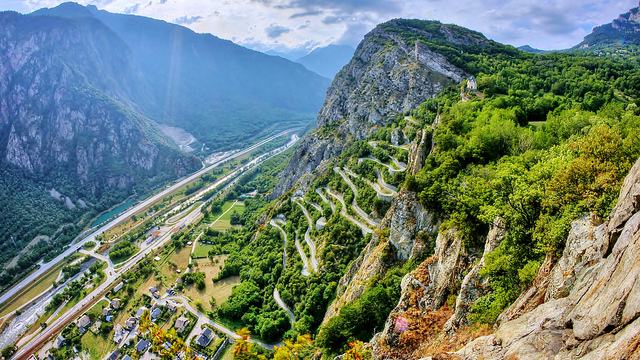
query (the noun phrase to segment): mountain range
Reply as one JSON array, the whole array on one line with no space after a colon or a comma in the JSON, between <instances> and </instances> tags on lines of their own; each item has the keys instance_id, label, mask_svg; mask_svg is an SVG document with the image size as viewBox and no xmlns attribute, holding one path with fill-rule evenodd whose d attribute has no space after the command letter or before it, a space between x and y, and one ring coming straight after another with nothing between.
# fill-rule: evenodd
<instances>
[{"instance_id":1,"label":"mountain range","mask_svg":"<svg viewBox=\"0 0 640 360\"><path fill-rule=\"evenodd\" d=\"M334 45L332 44L325 47L315 49L308 54L296 60L297 63L303 64L306 68L332 80L338 72L350 61L353 56L355 49L347 45Z\"/></svg>"},{"instance_id":2,"label":"mountain range","mask_svg":"<svg viewBox=\"0 0 640 360\"><path fill-rule=\"evenodd\" d=\"M32 245L31 257L22 259L27 264L53 249L60 249L78 229L65 231L60 241L33 242L37 235L58 238L63 225L76 223L82 215L87 219L135 193L142 195L167 182L200 168L203 163L193 155L204 156L216 151L239 148L279 129L307 126L321 105L329 81L296 63L247 49L209 34L198 34L184 27L140 16L115 14L73 3L64 3L54 8L42 9L27 15L10 12L0 13L0 168L3 180L0 184L0 200L6 210L0 216L0 262L3 266L28 244ZM168 125L194 135L192 155L182 151L163 131Z\"/></svg>"},{"instance_id":3,"label":"mountain range","mask_svg":"<svg viewBox=\"0 0 640 360\"><path fill-rule=\"evenodd\" d=\"M623 49L629 46L635 46L640 45L640 7L635 7L628 12L621 15L610 23L599 26L594 28L591 34L587 35L582 42L572 49L604 50L607 49Z\"/></svg>"},{"instance_id":4,"label":"mountain range","mask_svg":"<svg viewBox=\"0 0 640 360\"><path fill-rule=\"evenodd\" d=\"M301 352L299 357L400 359L637 358L640 351L639 309L640 277L640 110L640 70L633 35L638 32L637 8L610 24L597 29L572 51L536 54L492 41L479 32L436 21L393 19L371 29L333 80L316 117L316 130L306 134L289 160L255 172L235 184L227 199L260 185L278 183L268 197L245 198L247 212L232 214L241 226L223 233L191 226L176 235L176 244L203 236L212 244L209 257L226 254L214 281L233 276L240 281L225 300L210 310L225 324L248 329L268 343L287 338L301 343L282 349ZM163 124L191 131L210 151L231 147L219 138L237 145L277 127L304 123L327 79L291 61L242 49L229 42L152 19L114 14L69 3L29 15L0 13L0 135L0 201L3 205L0 262L8 264L17 251L31 245L33 251L0 276L7 283L42 257L63 247L74 233L63 227L89 212L91 216L135 192L144 194L202 166L200 159L179 149L160 129ZM148 261L149 273L128 286L135 300L134 284L145 283L165 263L174 275L178 264ZM332 47L301 60L313 69ZM629 58L609 56L602 49L631 49ZM249 120L246 115L263 107L269 115ZM39 233L54 239L32 242ZM196 271L187 274L204 279L208 274ZM237 352L251 351L253 346L237 346ZM313 333L313 343L297 334Z\"/></svg>"}]
</instances>

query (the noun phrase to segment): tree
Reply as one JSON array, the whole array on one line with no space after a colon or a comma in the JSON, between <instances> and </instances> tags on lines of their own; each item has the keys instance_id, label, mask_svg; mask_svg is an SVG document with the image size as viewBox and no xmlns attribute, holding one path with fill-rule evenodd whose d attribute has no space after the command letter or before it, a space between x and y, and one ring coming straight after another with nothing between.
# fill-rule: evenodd
<instances>
[{"instance_id":1,"label":"tree","mask_svg":"<svg viewBox=\"0 0 640 360\"><path fill-rule=\"evenodd\" d=\"M100 331L104 334L106 335L110 333L113 328L114 327L112 323L106 322L102 322L100 326Z\"/></svg>"},{"instance_id":2,"label":"tree","mask_svg":"<svg viewBox=\"0 0 640 360\"><path fill-rule=\"evenodd\" d=\"M250 332L246 327L237 331L236 334L242 337L236 341L236 345L233 351L234 360L264 360L267 358L265 356L253 351L254 344L249 342L250 338Z\"/></svg>"},{"instance_id":3,"label":"tree","mask_svg":"<svg viewBox=\"0 0 640 360\"><path fill-rule=\"evenodd\" d=\"M8 359L14 354L18 347L12 344L5 347L1 352L1 355L5 358L3 359Z\"/></svg>"}]
</instances>

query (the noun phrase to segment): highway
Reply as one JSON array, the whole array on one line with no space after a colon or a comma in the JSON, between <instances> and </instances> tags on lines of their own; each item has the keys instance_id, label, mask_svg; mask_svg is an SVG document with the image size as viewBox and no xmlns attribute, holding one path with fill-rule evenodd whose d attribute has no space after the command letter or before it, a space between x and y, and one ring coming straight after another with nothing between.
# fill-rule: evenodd
<instances>
[{"instance_id":1,"label":"highway","mask_svg":"<svg viewBox=\"0 0 640 360\"><path fill-rule=\"evenodd\" d=\"M144 201L131 208L107 224L94 231L93 233L79 242L71 245L68 249L46 264L42 261L39 262L40 268L29 275L0 296L0 304L4 303L26 286L40 277L52 267L66 257L76 252L88 241L95 241L95 237L115 226L120 222L128 218L151 204L192 181L223 163L234 158L240 157L277 138L291 132L298 130L298 128L286 130L266 139L252 146L221 159L211 165L204 168L181 180Z\"/></svg>"},{"instance_id":2,"label":"highway","mask_svg":"<svg viewBox=\"0 0 640 360\"><path fill-rule=\"evenodd\" d=\"M144 240L141 244L141 249L135 256L128 260L119 269L115 270L110 266L107 280L59 318L48 325L42 332L35 336L16 352L12 358L16 360L24 359L82 313L87 310L98 300L107 293L123 273L131 269L146 256L162 246L171 239L172 231L166 231L159 240L149 243ZM285 131L258 144L236 153L225 159L220 160L216 163L199 171L180 181L172 186L142 202L91 234L91 235L73 246L51 262L50 266L61 260L68 255L80 249L85 242L93 240L99 234L122 221L169 193L188 183L223 162L235 157L241 156L270 141L291 131ZM186 226L197 221L203 215L198 209L191 211L191 206L186 206L182 212L182 222ZM246 165L239 169L230 173L216 181L212 187L219 186L228 181L233 176L240 176L253 168ZM290 142L279 149L283 151L294 145L299 139L296 135L292 135ZM280 152L273 150L267 153L273 156ZM252 166L257 166L261 162L251 162ZM25 286L24 279L19 286ZM270 157L261 157L264 161ZM201 208L202 204L197 207Z\"/></svg>"}]
</instances>

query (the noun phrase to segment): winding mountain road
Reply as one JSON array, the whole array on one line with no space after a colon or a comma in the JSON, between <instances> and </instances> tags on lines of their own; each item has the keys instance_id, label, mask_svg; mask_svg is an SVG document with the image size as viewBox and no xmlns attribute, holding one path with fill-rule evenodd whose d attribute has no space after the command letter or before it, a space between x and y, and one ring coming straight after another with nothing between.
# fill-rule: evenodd
<instances>
[{"instance_id":1,"label":"winding mountain road","mask_svg":"<svg viewBox=\"0 0 640 360\"><path fill-rule=\"evenodd\" d=\"M279 306L288 313L289 316L292 324L296 321L293 313L284 302L280 297L278 289L274 289L274 299Z\"/></svg>"},{"instance_id":2,"label":"winding mountain road","mask_svg":"<svg viewBox=\"0 0 640 360\"><path fill-rule=\"evenodd\" d=\"M357 187L353 183L346 173L345 173L337 167L335 167L334 170L336 172L342 177L352 190L354 194L354 198L351 205L355 212L370 225L374 227L379 224L379 220L375 220L369 217L369 215L361 208L357 204L356 199L358 194Z\"/></svg>"},{"instance_id":3,"label":"winding mountain road","mask_svg":"<svg viewBox=\"0 0 640 360\"><path fill-rule=\"evenodd\" d=\"M325 203L329 204L331 209L334 214L336 209L335 207L335 204L328 199L322 192L322 189L317 187L316 192L322 199Z\"/></svg>"},{"instance_id":4,"label":"winding mountain road","mask_svg":"<svg viewBox=\"0 0 640 360\"><path fill-rule=\"evenodd\" d=\"M270 220L270 224L271 226L279 229L283 235L284 239L283 263L283 270L286 269L286 257L287 237L286 232L276 223L280 222L284 225L287 222L281 218L275 218L277 219L272 219Z\"/></svg>"},{"instance_id":5,"label":"winding mountain road","mask_svg":"<svg viewBox=\"0 0 640 360\"><path fill-rule=\"evenodd\" d=\"M301 257L303 264L303 268L301 271L302 275L306 277L310 275L309 270L308 260L305 253L303 248L299 240L299 236L298 231L296 231L295 236L295 245L298 252Z\"/></svg>"},{"instance_id":6,"label":"winding mountain road","mask_svg":"<svg viewBox=\"0 0 640 360\"><path fill-rule=\"evenodd\" d=\"M319 265L316 259L316 247L315 242L310 236L310 232L313 227L313 222L311 217L308 211L304 205L302 198L294 198L293 200L300 206L306 218L309 225L305 233L305 241L308 245L310 249L311 257L311 263L314 271L318 272Z\"/></svg>"},{"instance_id":7,"label":"winding mountain road","mask_svg":"<svg viewBox=\"0 0 640 360\"><path fill-rule=\"evenodd\" d=\"M169 300L175 301L179 302L183 304L187 310L194 314L198 317L198 324L209 324L217 330L223 333L229 337L237 340L241 338L241 337L231 330L213 320L210 319L204 314L195 309L190 305L189 300L182 296L176 295L172 296L168 296L157 302L162 304ZM280 346L284 343L273 344L269 344L259 341L250 338L249 342L257 344L267 349L274 350L275 346ZM194 330L198 328L198 326L194 326Z\"/></svg>"},{"instance_id":8,"label":"winding mountain road","mask_svg":"<svg viewBox=\"0 0 640 360\"><path fill-rule=\"evenodd\" d=\"M287 237L286 232L276 223L280 222L286 224L285 220L281 218L270 219L270 225L279 229L282 233L284 237L283 265L283 271L286 267L286 255ZM274 299L279 306L288 313L290 317L293 325L295 321L295 317L292 311L288 307L282 300L280 296L277 288L275 288L273 293Z\"/></svg>"},{"instance_id":9,"label":"winding mountain road","mask_svg":"<svg viewBox=\"0 0 640 360\"><path fill-rule=\"evenodd\" d=\"M342 196L336 193L333 193L329 188L325 188L325 189L329 195L335 198L342 204L342 208L340 212L341 215L354 224L359 227L364 235L374 232L365 224L350 215L346 211L347 207Z\"/></svg>"},{"instance_id":10,"label":"winding mountain road","mask_svg":"<svg viewBox=\"0 0 640 360\"><path fill-rule=\"evenodd\" d=\"M390 174L407 171L406 170L406 165L400 162L396 159L392 157L390 157L393 162L398 168L399 169L396 169L389 165L382 162L376 158L372 157L373 156L369 156L367 157L361 158L357 161L360 163L365 160L367 160L375 162L383 166L387 167Z\"/></svg>"}]
</instances>

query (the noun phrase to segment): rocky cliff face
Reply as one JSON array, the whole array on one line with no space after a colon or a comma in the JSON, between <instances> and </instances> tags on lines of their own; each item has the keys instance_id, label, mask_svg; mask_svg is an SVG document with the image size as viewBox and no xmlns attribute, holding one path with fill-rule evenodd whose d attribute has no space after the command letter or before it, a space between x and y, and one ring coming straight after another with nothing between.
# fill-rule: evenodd
<instances>
[{"instance_id":1,"label":"rocky cliff face","mask_svg":"<svg viewBox=\"0 0 640 360\"><path fill-rule=\"evenodd\" d=\"M332 303L327 311L323 322L327 322L332 317L337 315L343 306L358 299L366 289L370 278L385 271L386 267L384 253L394 254L392 260L405 260L422 255L425 251L429 250L425 240L436 234L439 228L440 223L432 214L426 211L416 198L416 194L407 190L403 190L393 198L392 205L379 227L374 233L370 242L365 248L357 259L352 263L347 272L340 281L337 291L336 299ZM388 231L389 236L381 235Z\"/></svg>"},{"instance_id":2,"label":"rocky cliff face","mask_svg":"<svg viewBox=\"0 0 640 360\"><path fill-rule=\"evenodd\" d=\"M67 171L70 179L75 180L95 194L99 193L107 187L120 188L126 187L142 177L153 177L162 172L175 177L199 167L197 159L183 154L170 146L155 124L125 107L124 102L135 108L134 99L144 96L143 80L127 58L126 46L104 26L55 18L41 18L37 21L15 13L2 13L0 17L2 28L0 35L0 94L0 125L5 135L0 143L0 152L7 163L23 169L37 177L60 171ZM122 56L120 60L113 59Z\"/></svg>"},{"instance_id":3,"label":"rocky cliff face","mask_svg":"<svg viewBox=\"0 0 640 360\"><path fill-rule=\"evenodd\" d=\"M640 290L640 189L640 160L638 160L627 177L620 192L618 204L604 223L591 217L586 217L574 222L562 256L550 269L542 267L535 282L535 286L521 296L515 304L503 314L502 323L493 335L479 338L456 353L455 358L469 359L486 358L593 359L627 359L640 357L640 321L638 317L640 310L639 294Z\"/></svg>"},{"instance_id":4,"label":"rocky cliff face","mask_svg":"<svg viewBox=\"0 0 640 360\"><path fill-rule=\"evenodd\" d=\"M426 45L419 42L411 43L396 33L385 29L385 25L406 31L425 33L399 20L394 20L371 31L359 45L352 60L340 71L327 91L327 95L316 121L318 128L331 124L336 131L332 131L330 136L323 136L321 132L308 135L301 143L272 196L276 197L291 189L303 174L310 173L323 161L339 154L347 140L352 137L361 140L370 135L379 126L388 125L399 114L412 109L435 95L447 86L460 81L466 76L465 72L453 65L442 55L433 51ZM438 36L442 36L455 43L476 43L476 39L454 34L444 24L439 30Z\"/></svg>"},{"instance_id":5,"label":"rocky cliff face","mask_svg":"<svg viewBox=\"0 0 640 360\"><path fill-rule=\"evenodd\" d=\"M619 16L619 17L608 24L602 25L594 28L591 34L587 35L582 42L574 47L574 49L585 49L596 50L605 49L609 51L616 48L623 48L627 45L640 45L640 8L633 8L628 12Z\"/></svg>"},{"instance_id":6,"label":"rocky cliff face","mask_svg":"<svg viewBox=\"0 0 640 360\"><path fill-rule=\"evenodd\" d=\"M490 290L490 284L477 275L484 264L484 256L495 249L506 235L503 220L496 219L488 234L483 256L472 268L473 259L463 252L454 230L439 234L435 254L402 280L402 298L388 318L383 332L376 335L372 341L374 359L418 359L430 355L434 359L621 359L638 358L640 339L640 304L637 300L640 292L640 176L640 158L630 171L621 189L618 204L605 222L589 215L573 222L562 257L555 262L549 257L540 268L533 284L513 305L502 313L498 321L500 325L493 334L479 337L474 340L464 328L468 323L466 318L470 311L470 305ZM457 295L455 308L445 302L447 293ZM460 350L453 352L443 352L442 348Z\"/></svg>"},{"instance_id":7,"label":"rocky cliff face","mask_svg":"<svg viewBox=\"0 0 640 360\"><path fill-rule=\"evenodd\" d=\"M390 314L383 331L375 336L372 341L374 358L385 359L419 359L432 348L444 332L454 333L457 329L468 325L467 317L471 309L471 304L490 291L490 284L479 276L479 272L484 266L484 256L495 249L505 236L504 222L498 217L488 233L483 255L476 265L473 265L476 259L473 255L466 252L456 230L452 229L439 233L434 254L420 265L417 269L405 276L402 282L402 296L397 306ZM457 296L455 307L447 303L449 295Z\"/></svg>"}]
</instances>

